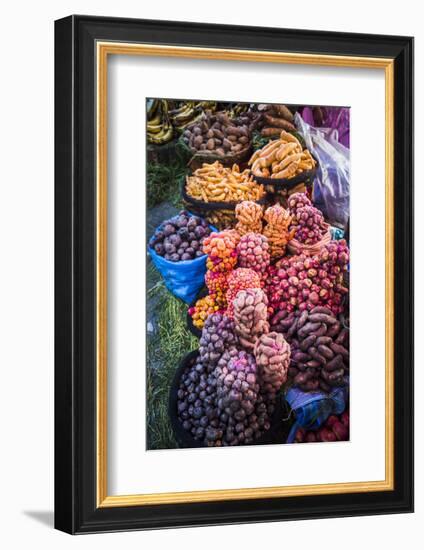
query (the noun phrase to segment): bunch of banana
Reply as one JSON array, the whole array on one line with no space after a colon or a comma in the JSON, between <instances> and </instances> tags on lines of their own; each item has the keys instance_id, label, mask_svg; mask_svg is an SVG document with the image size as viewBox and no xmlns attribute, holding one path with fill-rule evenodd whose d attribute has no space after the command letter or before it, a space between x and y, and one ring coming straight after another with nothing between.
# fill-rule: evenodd
<instances>
[{"instance_id":1,"label":"bunch of banana","mask_svg":"<svg viewBox=\"0 0 424 550\"><path fill-rule=\"evenodd\" d=\"M250 104L246 103L238 103L234 105L230 111L232 118L238 117L238 116L242 115L248 111L250 107Z\"/></svg>"},{"instance_id":2,"label":"bunch of banana","mask_svg":"<svg viewBox=\"0 0 424 550\"><path fill-rule=\"evenodd\" d=\"M150 143L157 144L164 144L170 141L173 137L173 128L169 118L168 109L168 104L167 100L154 99L150 106L147 113L147 138Z\"/></svg>"},{"instance_id":3,"label":"bunch of banana","mask_svg":"<svg viewBox=\"0 0 424 550\"><path fill-rule=\"evenodd\" d=\"M203 102L183 101L178 108L169 111L169 114L171 122L177 132L181 133L185 130L187 126L196 121L201 117L205 109L214 110L216 109L216 102L202 101Z\"/></svg>"}]
</instances>

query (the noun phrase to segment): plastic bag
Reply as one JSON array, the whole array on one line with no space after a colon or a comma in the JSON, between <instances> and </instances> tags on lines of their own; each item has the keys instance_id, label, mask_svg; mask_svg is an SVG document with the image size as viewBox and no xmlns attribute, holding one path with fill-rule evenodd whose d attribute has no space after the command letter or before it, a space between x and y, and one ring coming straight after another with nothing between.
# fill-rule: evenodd
<instances>
[{"instance_id":1,"label":"plastic bag","mask_svg":"<svg viewBox=\"0 0 424 550\"><path fill-rule=\"evenodd\" d=\"M346 107L304 107L299 111L304 121L311 126L337 130L337 141L349 149L350 141L350 109Z\"/></svg>"},{"instance_id":2,"label":"plastic bag","mask_svg":"<svg viewBox=\"0 0 424 550\"><path fill-rule=\"evenodd\" d=\"M348 149L338 142L338 130L329 128L316 128L306 123L300 115L296 112L295 121L298 130L304 139L307 147L318 160L319 165L314 182L313 201L332 224L346 225L349 217L349 193L350 171L350 154Z\"/></svg>"},{"instance_id":3,"label":"plastic bag","mask_svg":"<svg viewBox=\"0 0 424 550\"><path fill-rule=\"evenodd\" d=\"M148 252L155 266L164 279L166 288L175 296L181 299L188 304L192 303L205 283L204 279L206 272L206 268L207 254L191 260L172 262L159 255L148 245ZM211 232L216 232L217 230L214 226L210 225Z\"/></svg>"},{"instance_id":4,"label":"plastic bag","mask_svg":"<svg viewBox=\"0 0 424 550\"><path fill-rule=\"evenodd\" d=\"M327 419L332 414L340 414L345 410L347 401L348 387L337 387L329 394L320 391L310 392L304 392L294 386L287 391L286 400L289 404L296 415L296 420L291 429L287 439L287 443L293 443L295 439L296 433L300 427L313 430L319 428Z\"/></svg>"}]
</instances>

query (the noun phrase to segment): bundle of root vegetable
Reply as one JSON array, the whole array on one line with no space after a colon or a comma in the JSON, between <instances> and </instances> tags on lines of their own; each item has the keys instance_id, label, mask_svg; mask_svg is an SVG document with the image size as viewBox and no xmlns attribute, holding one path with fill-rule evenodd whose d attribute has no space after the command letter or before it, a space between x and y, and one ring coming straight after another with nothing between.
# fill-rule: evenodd
<instances>
[{"instance_id":1,"label":"bundle of root vegetable","mask_svg":"<svg viewBox=\"0 0 424 550\"><path fill-rule=\"evenodd\" d=\"M328 393L333 387L345 385L345 376L349 370L349 330L343 326L336 316L326 307L318 306L310 311L283 312L278 323L283 331L283 335L290 344L291 350L291 359L289 371L289 376L294 385L299 387L303 391L314 391L320 389Z\"/></svg>"},{"instance_id":2,"label":"bundle of root vegetable","mask_svg":"<svg viewBox=\"0 0 424 550\"><path fill-rule=\"evenodd\" d=\"M193 153L200 152L221 157L229 156L240 153L243 150L248 148L250 144L250 132L248 124L237 125L235 121L231 119L227 113L221 112L214 114L207 110L200 119L187 127L183 134L183 140Z\"/></svg>"},{"instance_id":3,"label":"bundle of root vegetable","mask_svg":"<svg viewBox=\"0 0 424 550\"><path fill-rule=\"evenodd\" d=\"M237 246L240 236L233 230L215 233L204 240L203 252L208 255L207 264L207 271L205 277L205 281L209 294L198 299L194 305L187 311L192 318L193 325L199 329L203 328L205 322L209 315L216 312L225 312L227 308L228 277L237 263Z\"/></svg>"},{"instance_id":4,"label":"bundle of root vegetable","mask_svg":"<svg viewBox=\"0 0 424 550\"><path fill-rule=\"evenodd\" d=\"M236 230L242 236L249 232L261 233L262 229L262 221L263 213L261 205L258 204L252 201L243 201L236 206L235 213L237 219Z\"/></svg>"},{"instance_id":5,"label":"bundle of root vegetable","mask_svg":"<svg viewBox=\"0 0 424 550\"><path fill-rule=\"evenodd\" d=\"M294 236L288 247L291 254L299 254L303 253L311 255L318 253L320 249L331 241L330 227L325 221L322 212L313 206L306 193L293 193L288 200L288 206L289 210L292 215L292 221L290 229L294 232Z\"/></svg>"},{"instance_id":6,"label":"bundle of root vegetable","mask_svg":"<svg viewBox=\"0 0 424 550\"><path fill-rule=\"evenodd\" d=\"M212 293L200 298L196 301L195 305L189 308L188 313L192 318L193 326L199 329L203 328L205 322L209 315L216 313L221 313L225 310L220 310L219 300L216 294Z\"/></svg>"},{"instance_id":7,"label":"bundle of root vegetable","mask_svg":"<svg viewBox=\"0 0 424 550\"><path fill-rule=\"evenodd\" d=\"M260 205L251 201L244 201L236 206L235 212L237 220L236 229L239 234L243 236L249 233L261 233L266 237L271 257L273 259L281 257L285 254L287 244L294 236L296 229L290 227L292 220L292 215L278 203L266 209L265 214Z\"/></svg>"},{"instance_id":8,"label":"bundle of root vegetable","mask_svg":"<svg viewBox=\"0 0 424 550\"><path fill-rule=\"evenodd\" d=\"M294 135L282 130L279 134L279 138L271 141L265 146L254 153L248 162L251 167L252 174L257 178L284 179L290 179L314 168L316 163L314 159L308 150L303 148L299 141Z\"/></svg>"},{"instance_id":9,"label":"bundle of root vegetable","mask_svg":"<svg viewBox=\"0 0 424 550\"><path fill-rule=\"evenodd\" d=\"M262 125L261 135L264 137L278 137L282 129L288 131L294 131L297 129L294 125L294 117L289 108L281 104L258 104L258 110L261 115Z\"/></svg>"},{"instance_id":10,"label":"bundle of root vegetable","mask_svg":"<svg viewBox=\"0 0 424 550\"><path fill-rule=\"evenodd\" d=\"M286 380L290 359L290 349L282 334L268 333L268 325L264 317L266 310L266 298L262 291L250 289L240 291L236 297L237 316L233 322L228 316L217 313L210 315L206 320L199 343L199 357L185 368L180 379L177 395L177 415L182 427L197 441L207 446L241 445L254 443L270 429L272 416L276 407L276 395ZM253 353L247 352L240 344L239 337L250 337L250 330L255 342Z\"/></svg>"},{"instance_id":11,"label":"bundle of root vegetable","mask_svg":"<svg viewBox=\"0 0 424 550\"><path fill-rule=\"evenodd\" d=\"M331 415L321 427L316 430L306 430L300 427L296 433L295 440L296 443L328 442L343 441L349 441L349 412L345 411L340 415Z\"/></svg>"},{"instance_id":12,"label":"bundle of root vegetable","mask_svg":"<svg viewBox=\"0 0 424 550\"><path fill-rule=\"evenodd\" d=\"M240 344L248 351L252 351L258 338L262 335L269 332L268 314L267 309L268 301L265 292L259 288L247 288L249 289L239 291L236 296L233 302L235 329L237 336L238 334Z\"/></svg>"},{"instance_id":13,"label":"bundle of root vegetable","mask_svg":"<svg viewBox=\"0 0 424 550\"><path fill-rule=\"evenodd\" d=\"M257 184L251 175L249 170L240 171L239 165L235 164L230 168L223 166L218 160L210 164L205 163L190 176L187 176L185 190L188 197L192 199L206 203L230 203L234 204L244 200L251 200L255 201L261 199L265 193L262 185Z\"/></svg>"},{"instance_id":14,"label":"bundle of root vegetable","mask_svg":"<svg viewBox=\"0 0 424 550\"><path fill-rule=\"evenodd\" d=\"M287 244L293 239L295 233L295 229L290 227L292 221L292 217L288 211L278 204L270 207L265 211L264 217L267 223L264 229L264 235L267 237L270 248L271 256L273 259L285 256Z\"/></svg>"},{"instance_id":15,"label":"bundle of root vegetable","mask_svg":"<svg viewBox=\"0 0 424 550\"><path fill-rule=\"evenodd\" d=\"M293 311L297 309L302 310L311 310L318 305L325 306L337 315L343 311L343 299L349 290L343 286L343 273L348 269L349 255L349 250L345 241L332 241L321 249L318 254L311 256L304 255L285 257L268 267L267 290L272 314L281 315L284 310ZM273 316L270 323L277 328L278 325L278 317Z\"/></svg>"}]
</instances>

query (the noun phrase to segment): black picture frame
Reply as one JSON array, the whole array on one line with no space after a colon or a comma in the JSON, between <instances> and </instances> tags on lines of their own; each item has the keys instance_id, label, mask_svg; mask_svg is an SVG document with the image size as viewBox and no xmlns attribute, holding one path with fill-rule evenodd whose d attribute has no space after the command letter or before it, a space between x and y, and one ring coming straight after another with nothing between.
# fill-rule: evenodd
<instances>
[{"instance_id":1,"label":"black picture frame","mask_svg":"<svg viewBox=\"0 0 424 550\"><path fill-rule=\"evenodd\" d=\"M125 19L73 15L55 22L55 527L71 534L138 529L145 529L397 513L413 511L413 185L413 39L409 37L356 34L300 30ZM394 126L395 282L394 310L395 314L394 368L394 490L356 493L177 504L98 508L96 502L96 308L96 177L95 43L99 40L308 53L366 57L385 57L394 59Z\"/></svg>"}]
</instances>

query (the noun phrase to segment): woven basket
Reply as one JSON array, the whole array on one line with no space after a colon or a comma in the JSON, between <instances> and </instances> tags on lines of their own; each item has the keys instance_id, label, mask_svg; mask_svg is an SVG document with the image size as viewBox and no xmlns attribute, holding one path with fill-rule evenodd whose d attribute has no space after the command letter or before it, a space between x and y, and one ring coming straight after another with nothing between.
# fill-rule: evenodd
<instances>
[{"instance_id":1,"label":"woven basket","mask_svg":"<svg viewBox=\"0 0 424 550\"><path fill-rule=\"evenodd\" d=\"M237 153L229 154L222 156L217 154L213 151L201 151L193 150L189 147L187 145L181 137L178 143L180 148L187 153L191 157L188 163L189 168L193 171L201 167L205 163L210 164L218 160L224 167L230 167L234 164L240 165L248 161L252 152L252 145L250 143L243 149Z\"/></svg>"}]
</instances>

